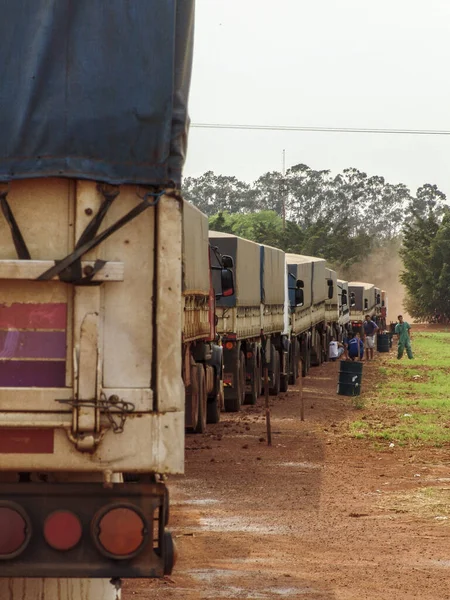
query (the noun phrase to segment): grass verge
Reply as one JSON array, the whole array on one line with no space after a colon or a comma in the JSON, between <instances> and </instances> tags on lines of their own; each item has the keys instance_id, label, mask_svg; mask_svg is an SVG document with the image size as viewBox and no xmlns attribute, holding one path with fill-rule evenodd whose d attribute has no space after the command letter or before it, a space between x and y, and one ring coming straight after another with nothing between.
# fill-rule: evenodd
<instances>
[{"instance_id":1,"label":"grass verge","mask_svg":"<svg viewBox=\"0 0 450 600\"><path fill-rule=\"evenodd\" d=\"M388 355L379 355L382 365L374 367L377 371L373 381L369 383L369 391L365 395L365 404L366 408L363 417L350 424L350 432L354 437L376 441L387 441L401 445L422 444L439 447L450 445L450 333L444 332L415 333L412 343L415 357L411 362L405 355L400 362L396 357L396 348Z\"/></svg>"}]
</instances>

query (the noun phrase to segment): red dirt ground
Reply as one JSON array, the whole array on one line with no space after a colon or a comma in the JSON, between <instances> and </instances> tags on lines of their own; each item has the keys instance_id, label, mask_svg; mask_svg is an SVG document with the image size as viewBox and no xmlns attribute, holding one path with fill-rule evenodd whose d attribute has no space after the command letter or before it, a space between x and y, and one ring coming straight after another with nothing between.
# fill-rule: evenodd
<instances>
[{"instance_id":1,"label":"red dirt ground","mask_svg":"<svg viewBox=\"0 0 450 600\"><path fill-rule=\"evenodd\" d=\"M220 424L209 427L207 435L186 437L186 475L169 480L171 496L171 526L178 548L179 558L172 576L160 581L128 581L124 583L123 600L176 599L231 599L398 600L441 600L450 598L450 551L448 521L444 515L423 513L412 505L399 503L398 498L417 495L422 488L436 487L450 499L449 449L390 447L389 440L376 447L369 441L351 438L348 423L363 418L367 411L355 409L350 398L336 395L339 363L328 363L316 368L303 380L305 421L301 422L298 387L272 401L273 446L267 447L262 399L256 407L246 407L238 415L224 414ZM363 389L370 389L379 376L377 367L394 358L391 352L364 366Z\"/></svg>"}]
</instances>

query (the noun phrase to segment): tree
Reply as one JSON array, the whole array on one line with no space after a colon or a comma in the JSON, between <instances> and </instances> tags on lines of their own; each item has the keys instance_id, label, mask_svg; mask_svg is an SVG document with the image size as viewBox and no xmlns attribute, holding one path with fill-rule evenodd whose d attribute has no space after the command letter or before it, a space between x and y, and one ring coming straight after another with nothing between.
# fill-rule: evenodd
<instances>
[{"instance_id":1,"label":"tree","mask_svg":"<svg viewBox=\"0 0 450 600\"><path fill-rule=\"evenodd\" d=\"M207 215L213 215L220 211L239 212L247 212L255 210L255 201L256 195L249 184L241 181L232 176L215 175L212 171L208 171L201 176L196 178L186 178L183 183L183 194L186 199L194 204L203 212Z\"/></svg>"},{"instance_id":2,"label":"tree","mask_svg":"<svg viewBox=\"0 0 450 600\"><path fill-rule=\"evenodd\" d=\"M413 315L429 311L435 304L425 301L425 290L417 293L413 291L429 274L421 271L421 260L431 260L431 237L443 219L446 197L435 185L425 184L418 188L414 197L404 184L391 184L379 175L369 175L355 168L348 168L333 176L328 170L315 170L303 163L291 167L284 176L276 171L266 173L250 184L231 176L216 175L210 171L197 178L186 178L183 187L184 196L209 216L211 228L237 234L252 240L276 246L286 251L311 255L326 258L337 270L351 272L352 265L358 265L374 253L377 257L383 256L382 248L397 248L397 241L402 232L406 238L401 252L405 262L404 281L410 291L407 299ZM442 259L435 274L441 290L446 284L446 262ZM281 220L284 200L286 215L285 229ZM433 260L438 261L438 249L434 248Z\"/></svg>"},{"instance_id":3,"label":"tree","mask_svg":"<svg viewBox=\"0 0 450 600\"><path fill-rule=\"evenodd\" d=\"M405 286L407 293L405 306L411 316L421 319L426 319L431 317L436 307L435 283L439 278L439 265L442 272L443 261L439 259L439 249L441 245L438 241L433 244L440 228L440 217L434 206L430 203L418 210L413 206L410 217L405 224L403 230L403 242L400 252L403 263L404 269L400 276L400 280Z\"/></svg>"}]
</instances>

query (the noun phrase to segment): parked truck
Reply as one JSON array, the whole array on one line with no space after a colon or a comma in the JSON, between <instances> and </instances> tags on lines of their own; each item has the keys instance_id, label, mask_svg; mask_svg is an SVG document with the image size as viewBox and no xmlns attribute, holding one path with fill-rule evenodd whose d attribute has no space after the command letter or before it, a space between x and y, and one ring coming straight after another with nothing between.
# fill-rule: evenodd
<instances>
[{"instance_id":1,"label":"parked truck","mask_svg":"<svg viewBox=\"0 0 450 600\"><path fill-rule=\"evenodd\" d=\"M0 280L0 577L5 578L86 578L158 577L171 572L174 561L173 541L168 530L168 498L162 475L184 472L185 393L183 384L182 217L190 213L178 192L186 147L188 94L192 53L193 3L189 0L131 2L13 0L4 3L0 28L3 57L0 103L0 122L4 143L0 152ZM211 302L208 278L190 271L185 273L184 338L187 363L205 376L207 391L213 392L214 372L206 349L197 355L199 334L205 348L212 338L211 312L196 311L197 304ZM192 305L201 322L189 321L188 312ZM208 238L203 228L202 243Z\"/></svg>"},{"instance_id":2,"label":"parked truck","mask_svg":"<svg viewBox=\"0 0 450 600\"><path fill-rule=\"evenodd\" d=\"M301 359L302 375L306 376L311 365L317 365L322 363L326 356L326 281L325 260L312 257L294 254L286 254L286 261L288 273L288 282L290 313L291 345L290 354L290 381L294 381L299 372L299 362Z\"/></svg>"},{"instance_id":3,"label":"parked truck","mask_svg":"<svg viewBox=\"0 0 450 600\"><path fill-rule=\"evenodd\" d=\"M221 294L216 298L217 330L223 349L224 374L223 378L225 411L237 412L244 403L254 404L262 391L263 366L265 361L269 361L270 394L277 395L281 389L286 390L288 383L288 349L287 336L283 335L284 331L285 283L285 269L284 254L281 250L252 242L231 234L210 231L209 235L212 261L215 292ZM218 278L218 261L217 256L225 255L233 266L234 280L233 294L224 294Z\"/></svg>"},{"instance_id":4,"label":"parked truck","mask_svg":"<svg viewBox=\"0 0 450 600\"><path fill-rule=\"evenodd\" d=\"M365 319L365 315L372 317L376 315L376 296L374 284L362 282L349 282L350 304L350 313L351 325L354 333L358 332L362 334L362 326Z\"/></svg>"},{"instance_id":5,"label":"parked truck","mask_svg":"<svg viewBox=\"0 0 450 600\"><path fill-rule=\"evenodd\" d=\"M190 203L184 203L183 222L183 377L186 393L185 416L185 424L188 429L196 433L205 433L207 423L217 423L220 419L220 412L224 408L223 385L223 352L222 345L218 343L215 326L215 309L216 295L213 287L207 217ZM223 257L216 252L215 258L217 274L220 285L219 297L233 293L233 281L232 272L223 265Z\"/></svg>"}]
</instances>

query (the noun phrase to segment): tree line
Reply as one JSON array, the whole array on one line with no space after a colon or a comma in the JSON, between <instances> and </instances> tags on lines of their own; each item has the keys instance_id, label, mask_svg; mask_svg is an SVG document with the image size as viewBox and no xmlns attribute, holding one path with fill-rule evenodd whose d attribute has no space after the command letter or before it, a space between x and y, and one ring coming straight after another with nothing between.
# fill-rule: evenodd
<instances>
[{"instance_id":1,"label":"tree line","mask_svg":"<svg viewBox=\"0 0 450 600\"><path fill-rule=\"evenodd\" d=\"M346 169L336 175L327 170L314 170L303 163L290 168L285 175L275 171L262 175L252 183L244 182L232 176L216 175L211 170L198 177L187 177L183 184L184 197L208 215L211 229L235 234L262 243L278 247L286 251L325 258L331 266L342 272L349 272L352 266L375 252L385 249L388 257L391 249L399 247L404 266L400 279L407 289L406 308L412 317L429 318L437 312L450 315L450 297L448 308L442 296L450 284L450 215L447 211L445 195L433 184L423 184L413 195L405 184L392 184L380 176L370 176L354 167Z\"/></svg>"}]
</instances>

